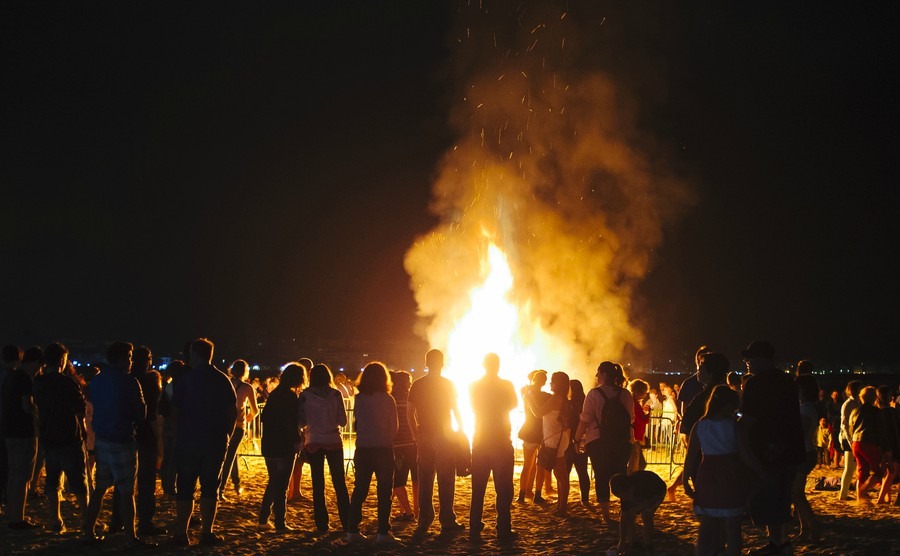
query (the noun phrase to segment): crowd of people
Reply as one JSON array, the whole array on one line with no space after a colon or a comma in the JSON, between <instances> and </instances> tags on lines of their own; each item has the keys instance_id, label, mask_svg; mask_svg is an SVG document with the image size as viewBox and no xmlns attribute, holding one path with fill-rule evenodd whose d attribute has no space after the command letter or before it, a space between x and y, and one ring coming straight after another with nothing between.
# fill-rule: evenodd
<instances>
[{"instance_id":1,"label":"crowd of people","mask_svg":"<svg viewBox=\"0 0 900 556\"><path fill-rule=\"evenodd\" d=\"M153 369L151 350L121 341L109 345L105 368L72 367L66 347L57 342L42 348L4 347L0 383L0 493L9 529L67 531L59 510L62 485L76 499L85 543L101 543L107 534L123 531L128 547L156 546L149 538L170 534L170 544L188 547L199 482L200 544L216 547L225 541L214 529L218 504L227 500L228 479L238 497L243 493L236 457L248 424L258 417L262 425L261 451L268 475L257 518L259 530L286 533L300 525L287 523L286 504L301 497L302 465L309 465L314 521L308 528L324 534L333 529L326 498L325 465L327 461L339 526L348 543L366 541L360 527L374 477L378 544L395 544L392 522L416 522L410 544L422 541L437 520L442 535L466 532L476 544L491 527L484 522L484 501L490 478L496 494L494 534L501 544L516 541L511 504L547 504L553 477L557 495L553 515L568 517L572 469L576 471L580 504L597 510L602 527L618 527L620 554L636 543L652 547L655 511L679 487L691 498L698 523L696 555L741 554L743 517L767 531L769 543L750 552L757 555L791 554L794 542L816 542L823 530L806 497L807 476L817 465L844 466L838 498L859 503L889 503L900 460L900 430L892 389L849 381L845 393L821 391L807 360L792 375L775 367L773 345L757 340L740 353L747 371L734 372L726 355L702 346L696 353L697 372L680 385L652 387L645 380L628 380L620 364L604 360L596 369L596 384L589 389L566 373L534 370L518 395L512 382L500 378L501 359L493 352L483 357L484 376L468 386L475 426L471 441L463 434L456 384L442 375L445 355L435 348L426 354L427 373L419 379L375 361L367 364L354 383L307 358L286 364L275 379L249 383L249 364L239 358L223 373L212 364L214 345L202 337L185 345L184 358L169 364L164 375ZM686 449L683 472L669 484L647 469L642 448L652 418L677 430ZM49 501L42 525L26 512L28 495L34 491L41 467L45 468L44 492ZM472 489L467 527L454 512L456 476L470 476ZM524 458L515 497L515 453L510 416L522 401L525 421L517 433ZM156 522L157 487L176 500L176 519L170 530ZM355 438L352 490L345 475L343 433L352 424ZM97 524L107 491L113 489L111 523ZM785 538L793 507L801 523L799 538ZM637 515L643 522L643 543L633 533ZM613 515L612 496L620 500L618 517Z\"/></svg>"}]
</instances>

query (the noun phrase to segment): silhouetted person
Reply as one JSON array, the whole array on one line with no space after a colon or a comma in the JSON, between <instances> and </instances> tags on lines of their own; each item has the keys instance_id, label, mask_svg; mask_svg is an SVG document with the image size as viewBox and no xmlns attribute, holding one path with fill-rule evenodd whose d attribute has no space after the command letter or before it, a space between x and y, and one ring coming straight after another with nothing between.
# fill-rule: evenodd
<instances>
[{"instance_id":1,"label":"silhouetted person","mask_svg":"<svg viewBox=\"0 0 900 556\"><path fill-rule=\"evenodd\" d=\"M18 368L22 358L22 351L17 345L5 345L2 351L2 361L0 361L0 502L5 503L7 499L6 492L7 494L8 470L9 470L8 463L6 445L5 441L2 436L4 411L3 408L3 397L2 392L8 378L14 370Z\"/></svg>"},{"instance_id":2,"label":"silhouetted person","mask_svg":"<svg viewBox=\"0 0 900 556\"><path fill-rule=\"evenodd\" d=\"M511 427L509 413L519 404L513 384L509 381L499 378L500 360L498 354L490 353L484 357L484 376L470 385L470 398L475 421L472 451L472 498L470 512L470 536L476 539L484 528L483 517L484 498L489 477L493 474L493 482L496 493L496 508L497 514L496 533L499 540L506 541L516 538L511 526L511 506L513 498L514 450L511 440Z\"/></svg>"},{"instance_id":3,"label":"silhouetted person","mask_svg":"<svg viewBox=\"0 0 900 556\"><path fill-rule=\"evenodd\" d=\"M750 448L765 469L760 488L749 500L749 513L755 525L766 528L769 540L768 545L757 550L758 554L775 554L790 548L784 537L784 526L791 518L791 487L799 465L803 464L805 458L797 388L791 376L775 367L773 362L774 348L768 341L754 341L741 353L752 376L744 386L741 402L741 424L747 432Z\"/></svg>"},{"instance_id":4,"label":"silhouetted person","mask_svg":"<svg viewBox=\"0 0 900 556\"><path fill-rule=\"evenodd\" d=\"M85 540L90 544L101 541L104 537L95 535L94 527L102 506L104 494L114 485L120 493L119 505L128 547L146 546L150 545L135 535L135 507L134 488L137 470L135 427L146 417L146 408L139 383L130 373L132 362L133 347L131 343L115 342L107 350L108 367L95 377L91 384L91 398L94 409L93 426L95 437L96 481L95 491L89 502L84 530Z\"/></svg>"},{"instance_id":5,"label":"silhouetted person","mask_svg":"<svg viewBox=\"0 0 900 556\"><path fill-rule=\"evenodd\" d=\"M268 480L263 496L258 521L258 530L268 530L272 528L269 517L274 512L275 531L286 532L292 529L285 523L286 509L286 493L297 455L301 447L301 437L298 417L299 411L298 395L305 378L306 370L301 364L291 363L285 367L278 387L273 390L265 406L261 417L262 427L261 451L264 458L268 475Z\"/></svg>"},{"instance_id":6,"label":"silhouetted person","mask_svg":"<svg viewBox=\"0 0 900 556\"><path fill-rule=\"evenodd\" d=\"M230 370L232 384L235 390L237 400L236 404L237 416L234 431L230 439L222 474L218 495L219 501L227 501L224 492L227 481L230 476L236 495L240 496L242 492L239 469L236 459L238 449L245 435L245 426L254 419L259 412L253 387L246 381L249 377L249 366L246 361L239 359L232 363Z\"/></svg>"},{"instance_id":7,"label":"silhouetted person","mask_svg":"<svg viewBox=\"0 0 900 556\"><path fill-rule=\"evenodd\" d=\"M349 524L349 496L346 485L344 471L343 443L340 429L347 425L347 415L341 394L333 385L333 376L328 366L320 363L313 366L309 376L309 387L300 394L299 421L301 426L306 426L304 443L309 462L313 493L313 511L317 532L324 533L329 529L329 517L326 504L324 467L327 460L334 490L339 517L343 531L346 532Z\"/></svg>"},{"instance_id":8,"label":"silhouetted person","mask_svg":"<svg viewBox=\"0 0 900 556\"><path fill-rule=\"evenodd\" d=\"M173 544L183 546L189 545L188 528L194 505L194 493L199 479L201 489L200 500L200 510L202 526L201 545L214 546L224 543L223 538L213 532L217 508L217 499L221 473L229 441L236 419L236 396L229 378L212 364L214 344L203 337L192 342L189 349L191 370L175 383L174 402L178 412L178 424L176 442L176 501L177 516Z\"/></svg>"},{"instance_id":9,"label":"silhouetted person","mask_svg":"<svg viewBox=\"0 0 900 556\"><path fill-rule=\"evenodd\" d=\"M86 410L86 403L81 386L76 380L63 372L68 362L68 349L60 343L52 343L44 351L46 364L44 371L35 384L35 399L40 415L40 437L45 450L46 470L45 492L48 500L48 514L51 532L62 534L66 529L60 514L60 475L65 472L68 483L68 491L75 496L83 519L87 508L87 489L83 421Z\"/></svg>"},{"instance_id":10,"label":"silhouetted person","mask_svg":"<svg viewBox=\"0 0 900 556\"><path fill-rule=\"evenodd\" d=\"M350 504L349 523L347 536L350 541L361 540L365 537L359 533L359 525L362 519L362 507L367 497L373 474L376 480L378 530L376 543L392 543L397 541L390 533L390 515L394 466L393 439L399 428L395 401L390 394L392 384L386 367L381 362L373 362L366 365L359 377L357 385L359 392L356 396L354 408L357 423L356 434L356 448L354 456L355 470L355 482Z\"/></svg>"},{"instance_id":11,"label":"silhouetted person","mask_svg":"<svg viewBox=\"0 0 900 556\"><path fill-rule=\"evenodd\" d=\"M14 359L11 348L8 353L4 350L4 358L7 362L8 375L3 385L2 394L2 434L7 452L8 468L7 493L7 515L9 529L24 530L39 528L39 525L25 518L25 509L28 491L35 463L38 431L37 409L34 403L34 386L32 376L24 366L13 366Z\"/></svg>"},{"instance_id":12,"label":"silhouetted person","mask_svg":"<svg viewBox=\"0 0 900 556\"><path fill-rule=\"evenodd\" d=\"M427 375L413 382L408 399L408 420L417 443L420 486L419 491L419 521L415 533L418 538L425 534L435 519L433 499L435 478L437 476L440 511L439 518L442 533L464 531L464 526L456 521L456 515L453 508L455 491L456 468L453 453L451 414L455 417L458 426L462 429L462 421L457 402L457 392L452 382L440 375L444 365L444 357L441 351L432 348L426 355Z\"/></svg>"}]
</instances>

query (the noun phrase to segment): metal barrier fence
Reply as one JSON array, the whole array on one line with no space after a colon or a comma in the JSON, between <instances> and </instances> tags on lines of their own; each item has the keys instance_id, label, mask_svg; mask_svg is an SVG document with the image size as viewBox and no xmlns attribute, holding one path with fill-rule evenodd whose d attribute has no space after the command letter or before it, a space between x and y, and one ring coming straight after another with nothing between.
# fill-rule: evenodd
<instances>
[{"instance_id":1,"label":"metal barrier fence","mask_svg":"<svg viewBox=\"0 0 900 556\"><path fill-rule=\"evenodd\" d=\"M643 450L644 457L648 465L659 465L668 466L670 478L674 473L675 468L683 465L685 453L685 448L678 432L680 422L664 416L651 416L650 421L647 426L645 434Z\"/></svg>"}]
</instances>

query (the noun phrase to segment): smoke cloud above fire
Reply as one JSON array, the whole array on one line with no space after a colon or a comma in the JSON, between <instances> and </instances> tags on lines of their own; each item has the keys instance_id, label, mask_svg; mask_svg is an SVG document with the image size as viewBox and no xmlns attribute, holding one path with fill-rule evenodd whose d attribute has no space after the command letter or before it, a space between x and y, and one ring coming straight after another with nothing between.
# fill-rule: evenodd
<instances>
[{"instance_id":1,"label":"smoke cloud above fire","mask_svg":"<svg viewBox=\"0 0 900 556\"><path fill-rule=\"evenodd\" d=\"M690 200L688 189L668 172L651 139L638 129L639 107L601 70L603 57L616 57L615 49L599 40L609 22L586 2L583 11L569 2L462 2L452 45L456 89L450 119L459 139L441 160L433 187L432 211L439 217L439 224L411 247L404 260L421 317L421 333L433 347L443 347L455 323L471 308L467 292L485 280L484 262L490 242L505 252L514 281L508 299L557 341L571 372L583 375L603 360L619 358L629 346L640 350L645 340L633 313L632 301L636 286L650 269L653 251L663 241L663 230Z\"/></svg>"}]
</instances>

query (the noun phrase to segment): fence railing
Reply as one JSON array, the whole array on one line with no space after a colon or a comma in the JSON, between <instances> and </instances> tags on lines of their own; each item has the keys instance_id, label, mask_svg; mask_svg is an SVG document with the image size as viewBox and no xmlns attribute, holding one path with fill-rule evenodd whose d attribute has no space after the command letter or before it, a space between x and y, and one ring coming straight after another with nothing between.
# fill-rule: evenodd
<instances>
[{"instance_id":1,"label":"fence railing","mask_svg":"<svg viewBox=\"0 0 900 556\"><path fill-rule=\"evenodd\" d=\"M670 478L672 476L676 467L683 465L685 452L684 446L678 432L679 422L669 417L661 416L651 416L645 432L643 451L644 457L648 465L661 465L668 466Z\"/></svg>"}]
</instances>

